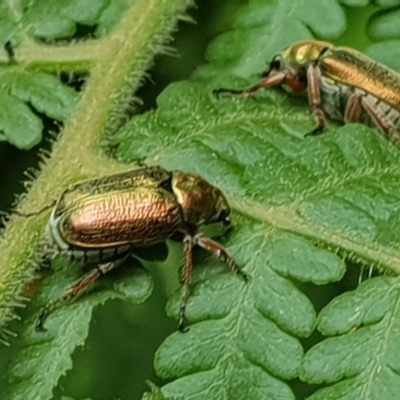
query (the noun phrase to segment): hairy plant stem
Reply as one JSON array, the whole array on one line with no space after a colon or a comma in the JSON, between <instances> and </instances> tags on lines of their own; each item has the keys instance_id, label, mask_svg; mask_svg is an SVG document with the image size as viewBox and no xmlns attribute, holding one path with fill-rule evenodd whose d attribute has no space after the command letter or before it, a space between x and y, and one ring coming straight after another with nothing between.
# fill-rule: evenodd
<instances>
[{"instance_id":1,"label":"hairy plant stem","mask_svg":"<svg viewBox=\"0 0 400 400\"><path fill-rule=\"evenodd\" d=\"M96 150L99 146L99 139L113 132L117 129L134 92L155 54L162 50L162 44L166 39L184 10L191 4L191 0L136 0L114 31L106 38L102 39L101 49L103 53L93 64L90 78L80 101L57 142L53 146L51 157L45 160L36 180L31 183L29 192L21 199L18 209L26 211L37 210L49 203L71 184L81 179L117 172L127 168L100 156ZM13 318L13 308L21 303L20 295L28 282L32 279L36 266L30 261L38 249L48 215L48 212L38 217L27 219L12 215L6 226L0 245L2 260L0 264L0 327Z\"/></svg>"}]
</instances>

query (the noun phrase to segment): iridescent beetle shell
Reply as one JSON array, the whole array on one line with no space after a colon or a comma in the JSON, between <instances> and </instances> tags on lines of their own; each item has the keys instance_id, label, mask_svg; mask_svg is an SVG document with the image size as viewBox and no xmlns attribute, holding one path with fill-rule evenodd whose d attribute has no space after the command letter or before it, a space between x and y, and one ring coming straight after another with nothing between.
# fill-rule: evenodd
<instances>
[{"instance_id":1,"label":"iridescent beetle shell","mask_svg":"<svg viewBox=\"0 0 400 400\"><path fill-rule=\"evenodd\" d=\"M93 263L98 265L59 299L50 304L43 310L37 327L42 330L44 320L52 309L59 303L76 296L102 275L119 266L129 255L134 254L136 249L163 242L169 238L181 241L185 244L185 266L182 274L185 288L180 317L180 328L183 324L186 304L188 297L192 271L191 251L194 245L198 245L225 261L233 271L245 278L237 264L221 245L199 232L198 228L203 225L220 222L228 224L231 211L227 199L219 189L200 176L176 170L168 171L160 167L146 167L137 170L79 183L65 190L55 204L47 226L48 248L54 254L61 254L85 264Z\"/></svg>"},{"instance_id":2,"label":"iridescent beetle shell","mask_svg":"<svg viewBox=\"0 0 400 400\"><path fill-rule=\"evenodd\" d=\"M400 74L360 53L353 49L342 47L336 47L326 41L308 40L295 43L272 59L267 70L261 75L265 78L252 87L242 90L220 89L215 90L215 94L230 93L246 97L251 95L261 88L278 86L292 93L307 93L312 109L319 125L309 134L316 135L322 133L326 125L325 118L345 123L356 122L379 128L393 143L400 146Z\"/></svg>"}]
</instances>

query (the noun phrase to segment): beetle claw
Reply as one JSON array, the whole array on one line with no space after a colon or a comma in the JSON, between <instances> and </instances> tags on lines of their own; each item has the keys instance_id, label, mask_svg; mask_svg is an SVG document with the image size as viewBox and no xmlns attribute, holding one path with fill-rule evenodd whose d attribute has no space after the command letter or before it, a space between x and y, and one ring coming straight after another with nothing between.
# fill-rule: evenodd
<instances>
[{"instance_id":1,"label":"beetle claw","mask_svg":"<svg viewBox=\"0 0 400 400\"><path fill-rule=\"evenodd\" d=\"M181 317L178 324L178 331L182 333L186 333L191 329L187 326L186 325L183 317Z\"/></svg>"},{"instance_id":2,"label":"beetle claw","mask_svg":"<svg viewBox=\"0 0 400 400\"><path fill-rule=\"evenodd\" d=\"M314 136L318 136L322 134L325 130L325 128L326 128L324 124L320 125L319 124L316 128L309 132L304 135L305 137Z\"/></svg>"},{"instance_id":3,"label":"beetle claw","mask_svg":"<svg viewBox=\"0 0 400 400\"><path fill-rule=\"evenodd\" d=\"M147 168L149 167L146 162L146 157L140 157L142 158L138 158L134 160L134 163L138 166L142 168Z\"/></svg>"},{"instance_id":4,"label":"beetle claw","mask_svg":"<svg viewBox=\"0 0 400 400\"><path fill-rule=\"evenodd\" d=\"M236 273L238 273L236 274L240 276L239 277L243 279L245 283L248 283L250 280L250 275L243 271L244 270L238 269Z\"/></svg>"},{"instance_id":5,"label":"beetle claw","mask_svg":"<svg viewBox=\"0 0 400 400\"><path fill-rule=\"evenodd\" d=\"M36 331L41 332L47 332L47 330L44 326L44 323L47 317L48 313L46 309L43 309L37 321L35 328Z\"/></svg>"},{"instance_id":6,"label":"beetle claw","mask_svg":"<svg viewBox=\"0 0 400 400\"><path fill-rule=\"evenodd\" d=\"M237 89L219 88L217 89L215 89L212 91L213 95L217 97L218 99L222 97L220 96L226 94L241 96L239 97L247 97L247 96L243 90Z\"/></svg>"}]
</instances>

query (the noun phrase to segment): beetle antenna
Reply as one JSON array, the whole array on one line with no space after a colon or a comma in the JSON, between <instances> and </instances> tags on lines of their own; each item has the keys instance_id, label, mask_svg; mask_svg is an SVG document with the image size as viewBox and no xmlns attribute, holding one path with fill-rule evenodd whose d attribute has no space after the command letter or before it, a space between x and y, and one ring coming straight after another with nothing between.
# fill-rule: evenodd
<instances>
[{"instance_id":1,"label":"beetle antenna","mask_svg":"<svg viewBox=\"0 0 400 400\"><path fill-rule=\"evenodd\" d=\"M226 94L236 95L240 97L245 98L251 97L254 93L263 88L267 88L281 85L287 77L287 73L283 71L278 72L273 74L266 77L254 85L244 89L237 89L219 88L213 90L213 94L219 99L221 95Z\"/></svg>"},{"instance_id":2,"label":"beetle antenna","mask_svg":"<svg viewBox=\"0 0 400 400\"><path fill-rule=\"evenodd\" d=\"M56 205L57 201L56 199L49 204L45 206L41 209L36 211L27 213L19 212L18 210L14 211L14 214L18 215L18 216L27 218L30 217L39 215L48 210L52 208Z\"/></svg>"}]
</instances>

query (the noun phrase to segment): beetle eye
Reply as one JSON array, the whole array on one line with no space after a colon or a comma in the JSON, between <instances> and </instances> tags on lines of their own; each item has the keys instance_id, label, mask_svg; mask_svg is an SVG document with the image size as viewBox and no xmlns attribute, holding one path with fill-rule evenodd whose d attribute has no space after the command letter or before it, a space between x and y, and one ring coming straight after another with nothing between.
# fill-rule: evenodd
<instances>
[{"instance_id":1,"label":"beetle eye","mask_svg":"<svg viewBox=\"0 0 400 400\"><path fill-rule=\"evenodd\" d=\"M225 217L227 218L224 218L222 222L224 226L229 226L231 225L231 221L229 217Z\"/></svg>"},{"instance_id":2,"label":"beetle eye","mask_svg":"<svg viewBox=\"0 0 400 400\"><path fill-rule=\"evenodd\" d=\"M268 69L264 72L263 72L261 76L265 78L266 78L270 75L271 71L276 70L281 70L283 66L282 59L280 55L276 55L269 64Z\"/></svg>"},{"instance_id":3,"label":"beetle eye","mask_svg":"<svg viewBox=\"0 0 400 400\"><path fill-rule=\"evenodd\" d=\"M276 55L270 63L270 70L277 69L275 70L280 70L282 67L282 59L280 55Z\"/></svg>"},{"instance_id":4,"label":"beetle eye","mask_svg":"<svg viewBox=\"0 0 400 400\"><path fill-rule=\"evenodd\" d=\"M218 221L222 222L225 225L230 225L231 222L229 217L230 213L230 211L226 209L224 209L219 213L218 220Z\"/></svg>"}]
</instances>

